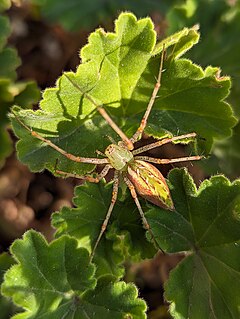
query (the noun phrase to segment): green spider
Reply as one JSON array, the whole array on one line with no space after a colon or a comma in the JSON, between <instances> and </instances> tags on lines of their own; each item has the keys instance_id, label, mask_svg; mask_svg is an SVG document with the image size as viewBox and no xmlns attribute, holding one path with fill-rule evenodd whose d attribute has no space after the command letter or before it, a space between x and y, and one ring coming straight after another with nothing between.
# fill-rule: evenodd
<instances>
[{"instance_id":1,"label":"green spider","mask_svg":"<svg viewBox=\"0 0 240 319\"><path fill-rule=\"evenodd\" d=\"M147 124L148 119L161 84L161 80L164 58L164 48L163 48L157 80L147 107L140 124L138 128L131 138L128 138L112 119L105 110L102 105L98 105L93 98L67 76L68 80L90 101L95 105L97 110L121 139L117 144L113 142L105 149L104 153L98 152L106 158L87 158L74 155L67 152L39 134L26 125L15 115L18 122L36 138L44 142L70 160L75 162L84 163L89 163L97 165L105 165L100 173L94 177L89 175L81 176L77 174L69 173L56 169L56 173L68 177L73 177L85 180L90 182L97 183L106 176L110 169L114 169L113 186L111 202L90 256L90 262L93 258L97 247L103 234L105 231L112 212L117 199L118 191L120 180L124 181L129 189L139 211L144 226L149 232L155 245L161 249L157 244L149 224L146 219L138 198L139 195L157 206L170 210L174 210L174 206L169 189L164 177L159 170L150 163L161 164L165 164L188 161L199 160L203 157L197 155L171 159L158 159L152 157L137 155L165 144L178 140L197 137L195 132L169 138L165 138L139 148L135 149L134 145L141 137Z\"/></svg>"}]
</instances>

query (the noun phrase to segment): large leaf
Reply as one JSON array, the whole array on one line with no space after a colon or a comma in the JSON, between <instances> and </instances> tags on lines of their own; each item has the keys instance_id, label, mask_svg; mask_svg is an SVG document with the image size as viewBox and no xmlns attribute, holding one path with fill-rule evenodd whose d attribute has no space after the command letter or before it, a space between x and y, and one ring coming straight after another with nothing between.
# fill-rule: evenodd
<instances>
[{"instance_id":1,"label":"large leaf","mask_svg":"<svg viewBox=\"0 0 240 319\"><path fill-rule=\"evenodd\" d=\"M238 180L231 184L224 176L215 176L203 182L197 190L191 178L185 170L176 169L171 171L169 178L173 200L175 204L176 212L170 212L156 207L147 212L146 216L159 243L168 253L185 251L187 255L183 261L171 272L169 280L166 285L165 297L171 304L172 315L176 318L187 318L191 319L210 318L227 319L240 317L239 305L240 301L240 293L239 289L240 283L240 181Z\"/></svg>"},{"instance_id":2,"label":"large leaf","mask_svg":"<svg viewBox=\"0 0 240 319\"><path fill-rule=\"evenodd\" d=\"M5 275L5 280L2 286L2 293L6 296L11 297L16 304L24 308L24 312L13 317L14 319L33 318L57 319L62 318L70 319L91 318L124 318L129 317L137 319L141 319L146 318L145 314L146 308L145 302L137 298L137 291L133 284L128 285L122 282L114 282L113 278L107 277L103 278L97 283L94 277L94 266L89 263L89 256L87 252L84 248L77 248L77 240L64 236L48 245L41 235L33 231L30 231L25 234L23 239L15 241L10 250L19 264L13 266Z\"/></svg>"},{"instance_id":3,"label":"large leaf","mask_svg":"<svg viewBox=\"0 0 240 319\"><path fill-rule=\"evenodd\" d=\"M159 68L160 58L163 43L156 45L156 37L151 20L147 18L138 21L131 13L125 13L120 15L116 23L115 33L106 33L100 29L90 35L89 42L81 51L82 62L76 73L68 73L68 78L64 75L58 80L56 88L47 89L40 104L41 109L35 112L16 109L12 110L25 125L47 138L68 152L85 157L96 157L96 150L104 151L109 142L105 135L109 135L118 140L110 127L96 111L96 107L82 94L81 90L88 93L98 104L103 104L122 129L129 135L136 129L140 122L141 117L148 103L154 87ZM236 122L230 107L224 100L229 92L230 80L226 77L219 77L217 68L209 67L205 70L180 57L188 49L198 41L198 32L194 29L187 29L165 40L165 46L168 50L168 57L164 64L164 71L162 75L162 84L146 129L147 133L156 137L161 137L173 134L195 131L206 140L205 150L210 150L213 140L223 138L231 134L231 128ZM31 170L38 171L47 168L53 171L58 159L58 168L64 171L81 174L91 171L94 166L73 163L48 146L35 138L18 122L12 113L12 121L15 132L20 139L17 147L20 159L29 166Z\"/></svg>"},{"instance_id":4,"label":"large leaf","mask_svg":"<svg viewBox=\"0 0 240 319\"><path fill-rule=\"evenodd\" d=\"M156 251L152 245L146 239L140 216L134 203L133 199L128 197L124 202L118 201L115 206L107 229L98 246L94 258L94 262L98 265L97 270L97 275L110 274L121 277L123 274L122 262L130 258L136 261L140 258L151 258ZM68 234L78 239L80 245L86 248L90 251L93 247L99 234L103 221L106 216L107 210L111 202L111 197L112 191L110 185L104 187L104 183L96 184L87 183L76 188L74 203L77 208L72 208L64 207L60 212L53 215L53 226L57 228L57 236Z\"/></svg>"}]
</instances>

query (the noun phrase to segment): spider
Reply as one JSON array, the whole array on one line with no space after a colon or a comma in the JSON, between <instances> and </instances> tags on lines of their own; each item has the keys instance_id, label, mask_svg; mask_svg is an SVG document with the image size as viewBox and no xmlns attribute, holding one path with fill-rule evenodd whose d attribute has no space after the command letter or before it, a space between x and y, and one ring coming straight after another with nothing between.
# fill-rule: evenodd
<instances>
[{"instance_id":1,"label":"spider","mask_svg":"<svg viewBox=\"0 0 240 319\"><path fill-rule=\"evenodd\" d=\"M96 108L101 115L121 139L118 143L113 142L105 149L104 153L98 151L96 152L104 156L104 158L89 158L76 156L67 152L26 125L14 114L18 122L26 129L30 132L32 136L42 141L60 153L71 161L82 163L88 163L105 166L95 177L90 175L83 176L73 173L69 173L56 169L56 173L65 177L72 177L95 183L97 183L106 176L110 169L114 169L113 185L111 202L90 256L90 262L92 261L97 247L105 231L115 204L117 200L118 191L120 180L124 181L128 187L142 219L143 226L148 230L155 245L161 249L157 244L151 229L144 214L137 195L139 195L155 205L170 210L174 210L174 205L171 196L170 191L164 178L160 171L150 163L161 164L165 164L188 161L200 160L203 156L191 156L169 159L160 159L147 156L137 155L165 144L173 142L177 140L182 140L196 137L196 133L191 133L162 139L136 149L134 147L134 143L138 141L141 137L147 124L148 118L161 85L161 79L162 75L165 50L163 46L159 67L158 76L149 102L140 124L138 128L131 138L128 138L107 113L102 105L97 104L94 99L72 80L69 76L65 74L67 78Z\"/></svg>"}]
</instances>

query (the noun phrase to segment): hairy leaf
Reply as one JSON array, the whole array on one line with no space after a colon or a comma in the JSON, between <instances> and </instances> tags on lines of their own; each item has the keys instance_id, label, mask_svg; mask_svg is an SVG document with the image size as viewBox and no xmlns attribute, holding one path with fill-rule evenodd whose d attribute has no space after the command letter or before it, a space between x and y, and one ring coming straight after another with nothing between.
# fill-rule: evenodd
<instances>
[{"instance_id":1,"label":"hairy leaf","mask_svg":"<svg viewBox=\"0 0 240 319\"><path fill-rule=\"evenodd\" d=\"M185 170L173 169L168 176L171 184L171 193L175 204L176 212L171 212L158 208L152 208L146 215L153 232L158 239L159 245L169 253L185 251L187 255L183 261L172 271L166 286L165 296L171 304L171 311L174 317L194 319L207 318L217 318L222 319L238 318L240 314L239 305L240 295L239 291L240 279L240 180L230 183L224 176L215 176L203 182L197 191L192 179Z\"/></svg>"},{"instance_id":2,"label":"hairy leaf","mask_svg":"<svg viewBox=\"0 0 240 319\"><path fill-rule=\"evenodd\" d=\"M140 216L134 203L132 197L129 198L123 202L118 201L115 206L108 226L97 248L94 258L94 262L98 265L97 272L98 276L110 273L121 278L123 274L122 264L126 259L139 260L139 258L151 258L156 251L146 239ZM87 183L76 188L74 203L77 208L72 208L64 207L60 212L53 215L53 226L57 228L57 236L65 234L71 235L78 239L80 245L86 248L90 251L93 247L99 234L104 219L111 201L112 189L108 185L104 187L104 183L96 184Z\"/></svg>"},{"instance_id":3,"label":"hairy leaf","mask_svg":"<svg viewBox=\"0 0 240 319\"><path fill-rule=\"evenodd\" d=\"M97 283L94 277L94 271L95 267L89 263L89 256L86 249L77 247L77 241L71 237L64 236L48 244L41 235L33 231L28 231L21 240L16 240L11 248L11 252L16 259L18 264L13 266L5 275L5 280L2 286L2 291L5 296L11 297L16 304L24 308L24 312L11 318L18 319L29 318L33 319L46 318L44 319L73 318L77 319L84 318L128 318L142 319L146 318L145 314L146 308L145 302L137 298L137 291L133 284L128 285L122 282L115 282L113 277L107 277L103 278Z\"/></svg>"}]
</instances>

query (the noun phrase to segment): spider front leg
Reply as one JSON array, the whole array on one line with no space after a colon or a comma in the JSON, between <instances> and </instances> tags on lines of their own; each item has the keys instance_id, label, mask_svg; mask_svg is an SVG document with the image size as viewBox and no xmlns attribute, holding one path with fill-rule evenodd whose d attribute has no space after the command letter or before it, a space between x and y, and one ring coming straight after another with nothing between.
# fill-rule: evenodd
<instances>
[{"instance_id":1,"label":"spider front leg","mask_svg":"<svg viewBox=\"0 0 240 319\"><path fill-rule=\"evenodd\" d=\"M114 175L114 181L112 193L111 203L109 207L105 218L101 227L101 230L96 241L90 256L90 262L92 262L96 249L101 239L101 238L105 231L109 221L111 215L117 199L119 183L119 171L115 170Z\"/></svg>"},{"instance_id":2,"label":"spider front leg","mask_svg":"<svg viewBox=\"0 0 240 319\"><path fill-rule=\"evenodd\" d=\"M161 80L163 68L163 63L164 59L165 49L164 45L163 45L160 63L158 77L157 76L157 81L153 90L152 95L150 99L149 103L141 121L140 125L137 130L134 134L130 139L132 142L133 143L134 143L141 137L144 130L147 124L147 121L151 111L161 85Z\"/></svg>"}]
</instances>

